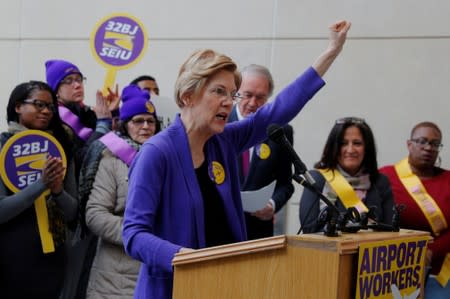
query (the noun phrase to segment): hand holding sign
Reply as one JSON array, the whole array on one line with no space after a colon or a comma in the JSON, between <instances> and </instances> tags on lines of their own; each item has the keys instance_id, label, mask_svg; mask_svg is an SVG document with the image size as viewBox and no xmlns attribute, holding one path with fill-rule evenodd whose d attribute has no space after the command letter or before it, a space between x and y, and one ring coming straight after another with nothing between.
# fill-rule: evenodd
<instances>
[{"instance_id":1,"label":"hand holding sign","mask_svg":"<svg viewBox=\"0 0 450 299\"><path fill-rule=\"evenodd\" d=\"M62 161L60 157L52 157L50 154L47 159L44 167L42 171L42 179L44 183L50 190L52 194L58 194L62 192L63 188L63 181L65 172L65 168Z\"/></svg>"},{"instance_id":2,"label":"hand holding sign","mask_svg":"<svg viewBox=\"0 0 450 299\"><path fill-rule=\"evenodd\" d=\"M67 162L64 150L59 142L51 135L43 131L37 130L27 130L16 134L12 137L4 144L0 152L0 175L6 187L13 192L18 192L41 178L49 189L43 192L34 202L38 227L42 246L44 253L54 252L55 250L52 234L49 229L48 214L46 203L46 196L51 192L57 194L61 192L63 187L63 180L65 173Z\"/></svg>"}]
</instances>

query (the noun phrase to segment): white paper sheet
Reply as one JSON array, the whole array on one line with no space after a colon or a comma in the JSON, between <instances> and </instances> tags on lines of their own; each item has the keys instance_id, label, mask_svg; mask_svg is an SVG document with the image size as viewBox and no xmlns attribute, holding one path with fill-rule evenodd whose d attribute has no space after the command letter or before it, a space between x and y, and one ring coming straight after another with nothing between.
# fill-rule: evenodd
<instances>
[{"instance_id":1,"label":"white paper sheet","mask_svg":"<svg viewBox=\"0 0 450 299\"><path fill-rule=\"evenodd\" d=\"M241 195L243 206L244 211L249 212L254 212L259 210L265 207L269 201L272 196L274 189L275 189L276 181L273 181L272 183L260 189L252 191L241 191Z\"/></svg>"}]
</instances>

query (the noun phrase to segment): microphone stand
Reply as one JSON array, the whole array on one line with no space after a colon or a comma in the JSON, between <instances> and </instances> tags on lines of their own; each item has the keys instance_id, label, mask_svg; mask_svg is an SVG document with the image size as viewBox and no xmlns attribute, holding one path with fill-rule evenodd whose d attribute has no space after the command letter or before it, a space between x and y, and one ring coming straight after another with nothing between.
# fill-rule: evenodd
<instances>
[{"instance_id":1,"label":"microphone stand","mask_svg":"<svg viewBox=\"0 0 450 299\"><path fill-rule=\"evenodd\" d=\"M395 203L392 209L393 210L392 223L393 224L388 224L379 222L377 221L376 223L367 225L367 221L366 224L366 228L369 228L378 231L385 231L398 232L400 229L400 216L401 212L405 209L405 205L395 205ZM371 211L373 210L369 210L369 214Z\"/></svg>"},{"instance_id":2,"label":"microphone stand","mask_svg":"<svg viewBox=\"0 0 450 299\"><path fill-rule=\"evenodd\" d=\"M368 219L371 217L376 220L375 210L371 208L368 213L360 214L356 208L348 208L346 212L340 212L338 208L312 183L307 180L303 174L301 174L297 171L295 171L292 177L299 184L316 194L327 206L326 210L319 215L320 222L324 223L324 235L332 237L338 236L338 229L343 232L354 233L362 229L372 229L378 231L385 231L398 232L400 228L400 213L406 208L401 205L394 205L393 210L392 225L383 223L377 221L373 224L368 224ZM349 222L355 223L350 225Z\"/></svg>"},{"instance_id":3,"label":"microphone stand","mask_svg":"<svg viewBox=\"0 0 450 299\"><path fill-rule=\"evenodd\" d=\"M327 198L323 194L320 190L319 190L313 185L306 180L304 176L300 174L296 171L293 175L292 178L298 183L309 190L315 193L320 199L326 203L327 207L326 220L325 218L326 223L324 231L325 235L331 237L338 236L337 230L338 224L338 218L340 218L340 213L336 206Z\"/></svg>"},{"instance_id":4,"label":"microphone stand","mask_svg":"<svg viewBox=\"0 0 450 299\"><path fill-rule=\"evenodd\" d=\"M347 232L356 232L361 229L371 229L375 231L396 232L400 231L400 214L405 207L402 205L394 205L392 209L393 211L392 224L383 223L378 221L377 216L375 212L377 207L370 207L368 212L360 214L360 215L356 221L356 217L353 222L359 222L355 224L350 226L343 226L340 230ZM369 218L376 221L373 223L369 224ZM350 208L347 210L353 209L357 212L356 208Z\"/></svg>"}]
</instances>

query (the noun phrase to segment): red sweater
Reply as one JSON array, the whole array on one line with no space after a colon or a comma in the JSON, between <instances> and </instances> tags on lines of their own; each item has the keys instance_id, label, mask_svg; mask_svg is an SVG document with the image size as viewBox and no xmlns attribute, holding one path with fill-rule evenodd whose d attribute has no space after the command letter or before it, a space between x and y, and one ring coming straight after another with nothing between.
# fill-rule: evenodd
<instances>
[{"instance_id":1,"label":"red sweater","mask_svg":"<svg viewBox=\"0 0 450 299\"><path fill-rule=\"evenodd\" d=\"M427 179L421 179L421 181L427 191L433 198L441 210L447 222L448 227L445 230L441 231L439 236L435 236L425 216L418 205L411 197L401 182L395 170L394 166L385 166L379 170L388 177L390 181L396 204L403 204L407 207L401 214L401 227L404 228L431 232L435 240L428 247L433 252L432 265L432 273L435 274L439 273L441 266L446 254L450 252L450 170L444 170L437 176Z\"/></svg>"}]
</instances>

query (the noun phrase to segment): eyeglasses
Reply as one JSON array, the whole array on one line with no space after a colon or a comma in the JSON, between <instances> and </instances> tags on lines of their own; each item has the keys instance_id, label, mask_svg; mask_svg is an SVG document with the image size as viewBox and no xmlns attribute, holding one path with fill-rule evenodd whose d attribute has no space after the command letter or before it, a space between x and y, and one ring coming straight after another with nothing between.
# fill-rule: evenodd
<instances>
[{"instance_id":1,"label":"eyeglasses","mask_svg":"<svg viewBox=\"0 0 450 299\"><path fill-rule=\"evenodd\" d=\"M55 106L53 103L49 103L36 99L26 99L22 102L26 104L31 104L37 108L40 112L44 110L46 107L51 113L55 112Z\"/></svg>"},{"instance_id":2,"label":"eyeglasses","mask_svg":"<svg viewBox=\"0 0 450 299\"><path fill-rule=\"evenodd\" d=\"M241 98L245 100L249 100L253 98L254 97L257 102L265 102L267 100L268 96L263 94L254 94L250 92L243 92L243 95L242 93Z\"/></svg>"},{"instance_id":3,"label":"eyeglasses","mask_svg":"<svg viewBox=\"0 0 450 299\"><path fill-rule=\"evenodd\" d=\"M77 76L75 77L67 77L62 80L61 80L60 84L71 85L75 82L79 84L81 84L85 82L86 81L86 77Z\"/></svg>"},{"instance_id":4,"label":"eyeglasses","mask_svg":"<svg viewBox=\"0 0 450 299\"><path fill-rule=\"evenodd\" d=\"M134 125L139 126L143 126L145 122L148 126L155 124L156 122L156 120L151 118L149 119L139 118L135 118L137 119L132 119L130 120Z\"/></svg>"},{"instance_id":5,"label":"eyeglasses","mask_svg":"<svg viewBox=\"0 0 450 299\"><path fill-rule=\"evenodd\" d=\"M354 117L343 117L345 118L340 118L335 121L335 124L349 124L347 123L354 124L364 124L365 122L366 121L362 118Z\"/></svg>"},{"instance_id":6,"label":"eyeglasses","mask_svg":"<svg viewBox=\"0 0 450 299\"><path fill-rule=\"evenodd\" d=\"M209 91L217 96L223 100L228 99L229 96L231 98L233 102L236 101L241 98L241 95L237 92L226 92L228 91L224 88L220 87L216 87L209 90Z\"/></svg>"},{"instance_id":7,"label":"eyeglasses","mask_svg":"<svg viewBox=\"0 0 450 299\"><path fill-rule=\"evenodd\" d=\"M443 145L438 140L434 140L430 141L425 138L419 138L415 139L411 139L411 141L415 143L421 147L424 148L428 145L434 150L436 151L440 151L442 149Z\"/></svg>"}]
</instances>

